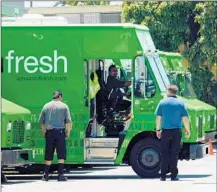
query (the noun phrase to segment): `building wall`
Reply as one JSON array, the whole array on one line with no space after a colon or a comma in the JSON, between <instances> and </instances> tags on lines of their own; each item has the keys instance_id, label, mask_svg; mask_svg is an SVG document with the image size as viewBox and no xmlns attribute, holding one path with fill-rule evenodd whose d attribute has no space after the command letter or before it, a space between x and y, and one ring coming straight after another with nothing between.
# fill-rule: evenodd
<instances>
[{"instance_id":1,"label":"building wall","mask_svg":"<svg viewBox=\"0 0 217 192\"><path fill-rule=\"evenodd\" d=\"M25 5L24 7L24 2L1 2L2 4L2 16L12 16L10 17L18 16L22 16L25 12L26 14Z\"/></svg>"},{"instance_id":2,"label":"building wall","mask_svg":"<svg viewBox=\"0 0 217 192\"><path fill-rule=\"evenodd\" d=\"M114 5L112 6L80 6L64 7L40 8L36 8L34 7L29 9L28 12L30 14L41 14L45 16L61 16L65 17L68 21L69 24L80 24L109 23L121 23L121 19L122 7L119 5Z\"/></svg>"},{"instance_id":3,"label":"building wall","mask_svg":"<svg viewBox=\"0 0 217 192\"><path fill-rule=\"evenodd\" d=\"M121 13L78 13L76 14L55 14L56 17L57 16L61 16L66 18L69 24L89 24L106 23L121 23ZM49 15L43 14L46 16L54 16L54 15Z\"/></svg>"}]
</instances>

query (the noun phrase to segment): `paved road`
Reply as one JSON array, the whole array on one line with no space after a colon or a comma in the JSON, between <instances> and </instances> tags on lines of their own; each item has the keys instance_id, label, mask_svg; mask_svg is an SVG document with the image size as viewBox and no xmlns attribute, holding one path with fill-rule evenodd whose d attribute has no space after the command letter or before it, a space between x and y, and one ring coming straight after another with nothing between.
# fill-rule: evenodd
<instances>
[{"instance_id":1,"label":"paved road","mask_svg":"<svg viewBox=\"0 0 217 192\"><path fill-rule=\"evenodd\" d=\"M131 167L124 167L126 166L119 167L95 168L91 170L90 169L80 170L76 170L67 175L69 179L68 182L56 182L56 175L48 182L40 181L41 175L25 176L19 177L19 181L14 177L9 176L9 182L2 185L2 192L40 192L44 191L49 192L77 192L81 191L96 192L118 192L122 191L127 192L142 192L146 191L155 192L163 191L168 192L214 192L216 191L216 153L214 156L210 156L206 158L200 160L192 161L179 161L180 181L171 182L169 179L165 182L159 181L159 179L141 179L132 171Z\"/></svg>"}]
</instances>

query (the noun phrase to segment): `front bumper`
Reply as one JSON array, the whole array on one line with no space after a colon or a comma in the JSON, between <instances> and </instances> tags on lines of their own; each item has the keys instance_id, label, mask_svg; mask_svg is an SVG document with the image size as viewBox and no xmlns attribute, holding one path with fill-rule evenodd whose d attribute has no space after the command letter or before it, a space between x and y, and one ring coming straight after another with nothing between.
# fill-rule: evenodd
<instances>
[{"instance_id":1,"label":"front bumper","mask_svg":"<svg viewBox=\"0 0 217 192\"><path fill-rule=\"evenodd\" d=\"M217 142L217 131L212 131L214 132L208 132L205 134L205 138L206 142L209 142L211 140L213 142Z\"/></svg>"},{"instance_id":2,"label":"front bumper","mask_svg":"<svg viewBox=\"0 0 217 192\"><path fill-rule=\"evenodd\" d=\"M7 150L2 149L1 154L1 164L2 166L11 167L21 166L22 165L34 163L32 162L33 158L33 151L29 149L24 149L26 150L21 149L15 150L11 150L7 149Z\"/></svg>"},{"instance_id":3,"label":"front bumper","mask_svg":"<svg viewBox=\"0 0 217 192\"><path fill-rule=\"evenodd\" d=\"M210 151L210 147L209 144L205 143L206 144L191 144L190 147L190 159L194 159L192 160L203 158L208 155L209 155Z\"/></svg>"}]
</instances>

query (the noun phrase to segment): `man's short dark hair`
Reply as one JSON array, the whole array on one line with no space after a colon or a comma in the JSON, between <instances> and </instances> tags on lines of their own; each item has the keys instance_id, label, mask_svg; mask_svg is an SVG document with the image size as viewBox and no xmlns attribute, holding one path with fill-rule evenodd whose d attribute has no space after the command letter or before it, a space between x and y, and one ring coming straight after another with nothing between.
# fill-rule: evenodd
<instances>
[{"instance_id":1,"label":"man's short dark hair","mask_svg":"<svg viewBox=\"0 0 217 192\"><path fill-rule=\"evenodd\" d=\"M116 67L113 63L109 68L109 71L110 73L112 68L116 68Z\"/></svg>"},{"instance_id":2,"label":"man's short dark hair","mask_svg":"<svg viewBox=\"0 0 217 192\"><path fill-rule=\"evenodd\" d=\"M176 95L178 91L178 87L177 86L172 84L172 86L171 84L168 88L168 91L172 94Z\"/></svg>"},{"instance_id":3,"label":"man's short dark hair","mask_svg":"<svg viewBox=\"0 0 217 192\"><path fill-rule=\"evenodd\" d=\"M57 99L61 96L62 98L62 94L61 91L55 91L53 94L53 99Z\"/></svg>"}]
</instances>

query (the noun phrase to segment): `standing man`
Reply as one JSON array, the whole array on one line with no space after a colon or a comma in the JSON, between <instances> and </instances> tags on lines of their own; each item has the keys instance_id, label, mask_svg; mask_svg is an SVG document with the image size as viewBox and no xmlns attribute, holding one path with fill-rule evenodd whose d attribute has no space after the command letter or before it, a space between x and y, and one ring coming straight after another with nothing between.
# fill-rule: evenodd
<instances>
[{"instance_id":1,"label":"standing man","mask_svg":"<svg viewBox=\"0 0 217 192\"><path fill-rule=\"evenodd\" d=\"M67 181L67 179L64 175L63 173L64 169L64 161L66 158L66 145L65 138L67 138L70 136L71 126L71 121L70 112L68 106L64 103L62 101L62 93L59 91L55 91L53 94L53 100L46 104L44 106L40 115L40 121L42 132L46 140L45 153L45 167L44 174L42 180L47 181L49 180L49 171L54 154L54 150L56 149L58 160L58 181ZM66 126L66 131L65 129Z\"/></svg>"},{"instance_id":2,"label":"standing man","mask_svg":"<svg viewBox=\"0 0 217 192\"><path fill-rule=\"evenodd\" d=\"M168 170L171 172L171 181L179 180L177 176L178 174L178 170L177 166L179 155L182 135L181 131L182 125L182 120L185 127L186 138L190 138L190 133L188 115L185 105L182 101L178 100L176 96L178 89L176 85L170 85L168 88L167 95L168 97L160 102L156 110L156 134L158 138L161 138L161 154L162 158L161 167L161 181L165 181ZM161 126L161 120L162 122L162 129Z\"/></svg>"}]
</instances>

